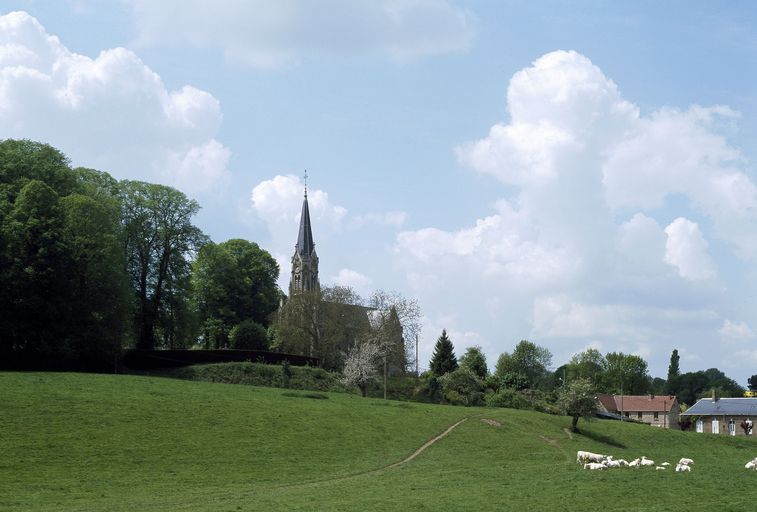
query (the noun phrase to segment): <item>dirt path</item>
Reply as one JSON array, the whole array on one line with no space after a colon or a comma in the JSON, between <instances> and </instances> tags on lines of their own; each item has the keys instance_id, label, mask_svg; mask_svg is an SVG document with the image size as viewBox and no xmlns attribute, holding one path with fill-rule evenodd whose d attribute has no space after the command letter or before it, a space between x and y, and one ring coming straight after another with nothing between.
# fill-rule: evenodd
<instances>
[{"instance_id":1,"label":"dirt path","mask_svg":"<svg viewBox=\"0 0 757 512\"><path fill-rule=\"evenodd\" d=\"M456 423L452 425L446 430L444 432L428 441L409 456L405 459L401 461L397 462L374 471L377 471L385 469L389 469L400 466L409 462L422 453L426 449L438 441L446 436L454 429L459 425L469 419L466 417Z\"/></svg>"},{"instance_id":2,"label":"dirt path","mask_svg":"<svg viewBox=\"0 0 757 512\"><path fill-rule=\"evenodd\" d=\"M425 443L403 460L381 467L353 474L331 478L287 484L275 487L279 489L298 487L302 487L327 483L332 483L349 480L355 478L361 477L386 470L398 467L410 462L428 448L449 434L453 430L462 423L466 421L469 417L465 417L456 423L452 425L443 432Z\"/></svg>"}]
</instances>

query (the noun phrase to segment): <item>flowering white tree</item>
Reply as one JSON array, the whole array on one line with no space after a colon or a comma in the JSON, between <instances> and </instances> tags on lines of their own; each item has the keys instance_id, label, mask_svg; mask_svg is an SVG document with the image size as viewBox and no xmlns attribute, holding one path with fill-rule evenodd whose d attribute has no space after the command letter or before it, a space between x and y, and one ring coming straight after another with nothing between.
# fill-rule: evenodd
<instances>
[{"instance_id":1,"label":"flowering white tree","mask_svg":"<svg viewBox=\"0 0 757 512\"><path fill-rule=\"evenodd\" d=\"M356 386L360 389L362 397L366 397L366 389L369 383L378 380L377 361L381 354L380 348L377 343L367 342L359 343L358 341L349 351L345 361L343 382L347 385Z\"/></svg>"}]
</instances>

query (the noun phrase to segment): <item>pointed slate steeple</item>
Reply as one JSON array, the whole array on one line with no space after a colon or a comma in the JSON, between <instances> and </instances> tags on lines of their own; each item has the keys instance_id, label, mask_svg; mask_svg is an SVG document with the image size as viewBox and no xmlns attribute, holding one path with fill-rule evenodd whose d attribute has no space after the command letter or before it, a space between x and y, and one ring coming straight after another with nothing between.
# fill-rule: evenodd
<instances>
[{"instance_id":1,"label":"pointed slate steeple","mask_svg":"<svg viewBox=\"0 0 757 512\"><path fill-rule=\"evenodd\" d=\"M307 184L306 182L297 242L292 260L292 272L289 289L290 296L303 291L315 290L319 289L318 271L318 260L313 239L309 208L307 197Z\"/></svg>"},{"instance_id":2,"label":"pointed slate steeple","mask_svg":"<svg viewBox=\"0 0 757 512\"><path fill-rule=\"evenodd\" d=\"M304 199L303 201L299 229L298 238L296 246L296 252L303 256L310 256L314 250L314 246L307 196L307 189L305 189Z\"/></svg>"}]
</instances>

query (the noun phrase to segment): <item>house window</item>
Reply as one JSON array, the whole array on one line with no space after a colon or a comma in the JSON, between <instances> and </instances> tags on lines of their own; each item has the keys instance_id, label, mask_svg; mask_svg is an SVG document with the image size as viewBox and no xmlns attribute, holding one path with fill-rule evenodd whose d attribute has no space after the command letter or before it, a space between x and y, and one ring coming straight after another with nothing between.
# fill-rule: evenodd
<instances>
[{"instance_id":1,"label":"house window","mask_svg":"<svg viewBox=\"0 0 757 512\"><path fill-rule=\"evenodd\" d=\"M641 420L642 418L642 412L638 412L637 415L637 419Z\"/></svg>"},{"instance_id":2,"label":"house window","mask_svg":"<svg viewBox=\"0 0 757 512\"><path fill-rule=\"evenodd\" d=\"M658 412L654 412L653 417L655 421L658 421Z\"/></svg>"},{"instance_id":3,"label":"house window","mask_svg":"<svg viewBox=\"0 0 757 512\"><path fill-rule=\"evenodd\" d=\"M701 418L696 420L696 432L702 433L703 431L703 422Z\"/></svg>"}]
</instances>

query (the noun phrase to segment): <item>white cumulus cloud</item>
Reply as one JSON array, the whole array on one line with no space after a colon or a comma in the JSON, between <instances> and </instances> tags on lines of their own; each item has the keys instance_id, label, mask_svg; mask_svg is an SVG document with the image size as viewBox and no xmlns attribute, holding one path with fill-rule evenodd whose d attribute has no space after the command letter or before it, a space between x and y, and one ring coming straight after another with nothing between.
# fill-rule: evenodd
<instances>
[{"instance_id":1,"label":"white cumulus cloud","mask_svg":"<svg viewBox=\"0 0 757 512\"><path fill-rule=\"evenodd\" d=\"M687 109L662 108L645 115L621 94L619 87L586 57L574 51L555 51L543 56L512 76L507 91L507 119L492 126L485 137L456 147L458 162L503 184L502 199L491 214L470 220L466 227L449 231L433 225L399 233L395 246L398 263L423 301L440 302L439 293L454 288L456 296L486 296L486 309L461 307L477 325L492 322L512 337L530 336L566 357L590 341L610 350L632 351L655 359L664 371L666 356L685 338L689 355L704 352L724 320L729 276L711 254L711 244L734 257L752 261L757 260L757 189L747 161L726 137L737 128L739 113L726 106L692 106ZM671 198L682 198L689 211L677 212ZM712 356L727 364L725 352ZM700 225L683 217L700 219Z\"/></svg>"},{"instance_id":2,"label":"white cumulus cloud","mask_svg":"<svg viewBox=\"0 0 757 512\"><path fill-rule=\"evenodd\" d=\"M330 0L315 2L304 0L217 0L212 5L198 0L130 0L138 32L138 43L144 45L183 45L221 49L228 60L256 67L278 67L291 65L314 57L378 55L397 60L404 60L467 49L473 37L473 17L468 11L454 6L446 0Z\"/></svg>"},{"instance_id":3,"label":"white cumulus cloud","mask_svg":"<svg viewBox=\"0 0 757 512\"><path fill-rule=\"evenodd\" d=\"M692 280L708 279L715 274L713 263L708 253L708 244L697 224L687 219L679 217L664 229L668 237L665 250L665 261L676 268L681 277Z\"/></svg>"},{"instance_id":4,"label":"white cumulus cloud","mask_svg":"<svg viewBox=\"0 0 757 512\"><path fill-rule=\"evenodd\" d=\"M366 294L370 292L369 288L372 284L372 280L363 274L351 269L344 268L339 270L338 275L331 277L331 282L336 285L344 286L352 288L361 294Z\"/></svg>"},{"instance_id":5,"label":"white cumulus cloud","mask_svg":"<svg viewBox=\"0 0 757 512\"><path fill-rule=\"evenodd\" d=\"M747 341L757 338L757 334L746 322L733 323L727 318L718 332L723 340L728 341Z\"/></svg>"},{"instance_id":6,"label":"white cumulus cloud","mask_svg":"<svg viewBox=\"0 0 757 512\"><path fill-rule=\"evenodd\" d=\"M24 12L12 12L0 17L0 138L28 138L52 144L68 155L74 164L110 171L120 178L128 177L169 183L191 193L217 189L229 178L228 163L231 153L215 137L222 120L220 104L211 94L189 86L173 91L167 89L159 76L144 64L135 53L123 48L106 49L94 58L70 52L57 37L48 33L35 18Z\"/></svg>"}]
</instances>

